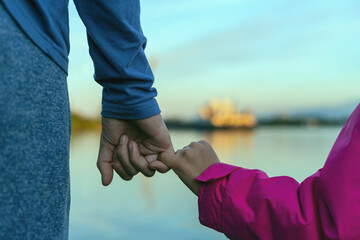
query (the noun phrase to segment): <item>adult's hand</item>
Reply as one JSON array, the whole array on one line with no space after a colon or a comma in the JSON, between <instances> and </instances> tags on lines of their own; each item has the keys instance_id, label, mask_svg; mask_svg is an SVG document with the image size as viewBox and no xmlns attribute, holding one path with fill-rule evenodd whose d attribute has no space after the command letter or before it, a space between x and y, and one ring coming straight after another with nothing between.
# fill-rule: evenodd
<instances>
[{"instance_id":1,"label":"adult's hand","mask_svg":"<svg viewBox=\"0 0 360 240\"><path fill-rule=\"evenodd\" d=\"M105 187L110 184L113 178L113 169L117 172L122 179L129 180L140 171L146 176L150 177L155 174L155 170L149 167L149 163L153 162L154 165L158 171L163 173L169 170L167 166L157 160L158 153L166 151L174 152L169 133L163 120L160 114L148 118L139 120L122 120L102 117L102 130L100 142L100 146L97 165L102 177L102 183Z\"/></svg>"}]
</instances>

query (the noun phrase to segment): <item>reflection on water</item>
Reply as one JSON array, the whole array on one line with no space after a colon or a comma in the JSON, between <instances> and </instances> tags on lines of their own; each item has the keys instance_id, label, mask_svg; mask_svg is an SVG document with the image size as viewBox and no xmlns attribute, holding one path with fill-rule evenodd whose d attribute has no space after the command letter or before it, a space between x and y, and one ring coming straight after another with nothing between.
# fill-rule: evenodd
<instances>
[{"instance_id":1,"label":"reflection on water","mask_svg":"<svg viewBox=\"0 0 360 240\"><path fill-rule=\"evenodd\" d=\"M235 150L243 152L243 154L250 154L253 148L253 144L254 130L214 130L216 131L209 132L204 134L204 139L208 141L212 145L214 149L216 149L218 155L225 157L225 160L221 161L231 164L233 163L231 157L235 151Z\"/></svg>"},{"instance_id":2,"label":"reflection on water","mask_svg":"<svg viewBox=\"0 0 360 240\"><path fill-rule=\"evenodd\" d=\"M226 239L223 235L200 225L198 221L197 204L197 199L172 172L165 174L157 174L150 179L138 174L132 181L126 182L115 176L112 184L108 187L102 187L100 177L95 165L99 141L99 132L86 132L72 135L70 167L71 171L72 199L70 226L70 239L165 239ZM218 155L221 161L248 168L255 168L264 170L269 176L288 175L299 181L310 175L322 166L340 129L336 127L316 128L306 127L290 128L280 127L272 128L259 128L252 131L230 130L218 130L210 132L202 131L171 131L172 140L176 149L182 148L191 142L205 139L211 143Z\"/></svg>"},{"instance_id":3,"label":"reflection on water","mask_svg":"<svg viewBox=\"0 0 360 240\"><path fill-rule=\"evenodd\" d=\"M155 204L154 201L154 194L153 187L151 183L146 177L142 176L140 178L141 188L141 192L144 197L146 200L146 206L145 206L147 210L151 210Z\"/></svg>"}]
</instances>

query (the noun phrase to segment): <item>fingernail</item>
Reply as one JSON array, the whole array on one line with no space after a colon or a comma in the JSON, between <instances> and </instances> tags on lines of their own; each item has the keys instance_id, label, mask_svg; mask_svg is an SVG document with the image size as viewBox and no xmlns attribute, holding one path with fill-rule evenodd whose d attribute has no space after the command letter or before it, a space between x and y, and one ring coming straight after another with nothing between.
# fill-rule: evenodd
<instances>
[{"instance_id":1,"label":"fingernail","mask_svg":"<svg viewBox=\"0 0 360 240\"><path fill-rule=\"evenodd\" d=\"M120 144L124 144L126 139L126 136L124 135L122 136L121 136L120 140Z\"/></svg>"},{"instance_id":2,"label":"fingernail","mask_svg":"<svg viewBox=\"0 0 360 240\"><path fill-rule=\"evenodd\" d=\"M128 146L128 150L131 151L132 151L133 148L132 143L133 142L129 142Z\"/></svg>"}]
</instances>

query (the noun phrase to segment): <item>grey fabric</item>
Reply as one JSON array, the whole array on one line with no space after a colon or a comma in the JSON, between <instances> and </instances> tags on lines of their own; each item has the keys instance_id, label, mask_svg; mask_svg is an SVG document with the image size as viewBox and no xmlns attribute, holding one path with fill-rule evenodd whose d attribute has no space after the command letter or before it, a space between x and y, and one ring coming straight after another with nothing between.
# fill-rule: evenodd
<instances>
[{"instance_id":1,"label":"grey fabric","mask_svg":"<svg viewBox=\"0 0 360 240\"><path fill-rule=\"evenodd\" d=\"M68 227L70 196L69 173L70 113L66 78L66 74L50 59L34 45L13 20L0 2L0 240L9 239L13 240L22 239L68 239Z\"/></svg>"}]
</instances>

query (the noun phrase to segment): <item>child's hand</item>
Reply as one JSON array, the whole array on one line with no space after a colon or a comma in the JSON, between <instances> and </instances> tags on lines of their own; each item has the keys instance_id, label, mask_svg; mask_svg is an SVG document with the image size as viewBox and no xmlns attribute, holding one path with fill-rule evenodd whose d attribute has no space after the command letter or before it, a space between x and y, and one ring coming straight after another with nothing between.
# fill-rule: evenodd
<instances>
[{"instance_id":1,"label":"child's hand","mask_svg":"<svg viewBox=\"0 0 360 240\"><path fill-rule=\"evenodd\" d=\"M198 193L201 183L194 179L197 177L211 165L220 162L215 152L209 143L205 141L200 141L198 142L194 142L180 150L178 150L175 154L170 152L164 152L158 155L158 160L162 162L167 166L173 169L174 171L185 184L194 194L198 195ZM150 168L156 169L156 162L150 163Z\"/></svg>"}]
</instances>

